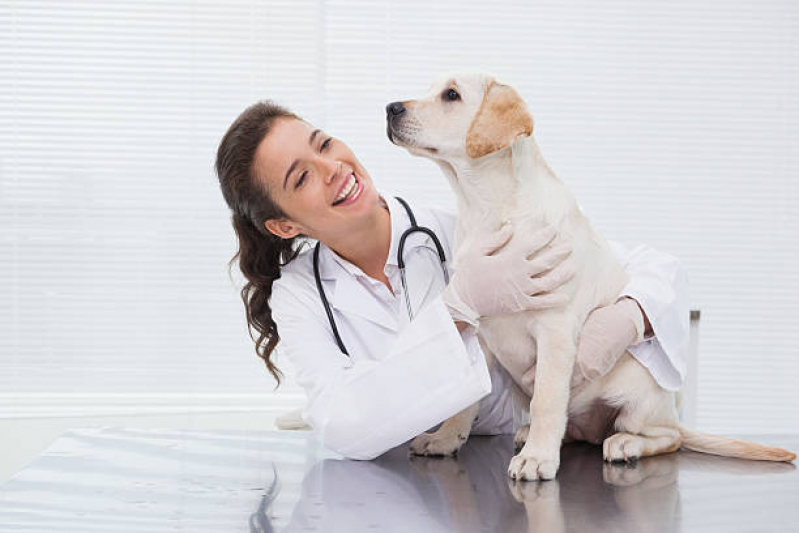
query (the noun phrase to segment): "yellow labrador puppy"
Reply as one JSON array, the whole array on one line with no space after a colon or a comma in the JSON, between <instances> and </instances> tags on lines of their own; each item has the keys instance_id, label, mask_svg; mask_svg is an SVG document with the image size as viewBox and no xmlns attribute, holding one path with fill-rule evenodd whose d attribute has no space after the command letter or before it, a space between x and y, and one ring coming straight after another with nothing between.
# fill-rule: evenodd
<instances>
[{"instance_id":1,"label":"yellow labrador puppy","mask_svg":"<svg viewBox=\"0 0 799 533\"><path fill-rule=\"evenodd\" d=\"M627 282L627 276L603 237L595 231L566 187L549 168L532 136L533 120L517 91L486 73L453 73L440 77L423 98L388 104L388 138L414 155L431 159L441 167L456 195L459 214L455 237L454 268L459 264L458 250L463 250L471 228L484 223L497 229L503 220L513 221L514 234L532 237L544 221L557 226L560 238L570 241L577 274L563 286L570 296L569 304L556 308L482 318L478 337L489 361L496 358L508 371L529 402L530 425L522 428L516 438L525 444L509 465L508 473L513 479L554 479L559 467L561 445L569 416L584 413L599 402L619 409L614 428L617 432L603 442L603 456L606 461L627 461L684 448L714 454L765 460L792 461L796 454L782 449L689 431L678 423L676 394L662 389L644 366L626 352L608 374L569 393L576 352L577 338L587 315L595 308L613 303ZM478 410L477 403L444 422L436 432L422 434L411 443L413 454L454 454L465 441Z\"/></svg>"}]
</instances>

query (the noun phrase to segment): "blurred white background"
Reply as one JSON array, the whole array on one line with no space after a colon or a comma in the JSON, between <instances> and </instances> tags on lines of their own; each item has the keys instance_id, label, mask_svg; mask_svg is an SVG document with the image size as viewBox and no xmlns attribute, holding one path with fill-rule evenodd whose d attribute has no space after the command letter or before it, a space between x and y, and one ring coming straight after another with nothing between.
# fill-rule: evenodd
<instances>
[{"instance_id":1,"label":"blurred white background","mask_svg":"<svg viewBox=\"0 0 799 533\"><path fill-rule=\"evenodd\" d=\"M419 97L439 74L457 68L487 70L518 88L535 117L535 135L550 166L573 191L593 223L606 237L630 245L646 243L680 257L689 268L693 308L701 310L698 378L697 427L720 433L783 433L799 431L799 351L792 336L797 332L799 201L799 4L792 0L746 1L696 0L659 3L637 0L466 3L459 1L216 1L135 2L2 0L0 10L0 420L13 421L67 417L228 413L253 421L302 403L302 391L290 381L278 389L254 351L238 290L244 280L236 268L229 279L226 264L238 248L213 168L217 143L235 117L257 99L274 99L349 144L385 194L401 194L413 203L455 204L439 168L390 144L385 135L385 105L391 101ZM278 357L277 364L291 375L290 363Z\"/></svg>"}]
</instances>

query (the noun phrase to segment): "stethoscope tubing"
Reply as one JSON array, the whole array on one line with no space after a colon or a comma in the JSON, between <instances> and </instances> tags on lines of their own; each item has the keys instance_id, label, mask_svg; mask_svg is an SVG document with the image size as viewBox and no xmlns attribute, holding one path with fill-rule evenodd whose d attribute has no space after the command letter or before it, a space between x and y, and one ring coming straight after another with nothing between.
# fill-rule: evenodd
<instances>
[{"instance_id":1,"label":"stethoscope tubing","mask_svg":"<svg viewBox=\"0 0 799 533\"><path fill-rule=\"evenodd\" d=\"M406 210L412 226L405 230L399 240L397 252L397 260L407 308L410 319L413 320L413 313L408 292L405 270L405 264L403 256L406 238L415 232L422 232L429 236L435 245L446 284L450 283L446 263L446 256L443 248L434 231L427 227L418 225L411 209L405 200L397 196L396 198ZM313 267L316 284L327 316L338 345L344 354L349 355L338 331L330 306L323 289L319 272L319 252L321 243L317 242L314 249L313 258Z\"/></svg>"}]
</instances>

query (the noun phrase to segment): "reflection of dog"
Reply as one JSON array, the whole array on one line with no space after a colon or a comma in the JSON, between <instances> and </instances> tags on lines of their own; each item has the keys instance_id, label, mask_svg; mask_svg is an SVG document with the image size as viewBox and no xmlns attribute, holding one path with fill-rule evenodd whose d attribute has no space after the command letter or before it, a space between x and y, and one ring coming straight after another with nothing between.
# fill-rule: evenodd
<instances>
[{"instance_id":1,"label":"reflection of dog","mask_svg":"<svg viewBox=\"0 0 799 533\"><path fill-rule=\"evenodd\" d=\"M766 460L791 461L796 455L786 450L689 431L679 425L674 394L659 387L645 367L626 352L609 373L570 394L569 385L576 352L576 339L589 311L613 302L627 282L627 275L607 245L579 209L572 195L547 166L532 136L533 121L517 91L485 74L452 74L437 80L424 98L388 104L388 138L412 154L432 159L445 173L457 197L459 216L455 237L454 267L471 228L487 225L496 229L504 219L514 222L514 239L532 235L545 221L558 227L559 235L549 246L559 245L558 239L570 241L578 273L563 286L570 295L569 303L560 308L489 317L480 321L480 341L489 359L498 358L530 400L531 423L522 450L510 461L509 476L522 479L553 479L559 467L559 452L569 413L579 414L599 401L619 408L614 434L603 441L604 460L627 460L673 451L681 447L715 454ZM415 453L451 453L458 450L477 413L477 403L446 421L436 433L419 435L411 446ZM528 370L535 364L534 377Z\"/></svg>"},{"instance_id":2,"label":"reflection of dog","mask_svg":"<svg viewBox=\"0 0 799 533\"><path fill-rule=\"evenodd\" d=\"M625 465L597 462L592 448L580 443L563 447L563 466L557 479L546 484L531 484L509 480L508 485L511 493L516 500L524 505L529 532L545 531L553 533L562 533L566 531L680 531L680 499L678 482L679 472L677 456L665 455Z\"/></svg>"}]
</instances>

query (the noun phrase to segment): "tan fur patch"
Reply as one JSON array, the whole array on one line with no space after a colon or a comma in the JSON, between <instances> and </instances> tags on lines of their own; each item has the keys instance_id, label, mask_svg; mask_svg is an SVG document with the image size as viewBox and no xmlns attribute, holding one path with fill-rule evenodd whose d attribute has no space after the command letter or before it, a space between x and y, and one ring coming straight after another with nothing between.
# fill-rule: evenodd
<instances>
[{"instance_id":1,"label":"tan fur patch","mask_svg":"<svg viewBox=\"0 0 799 533\"><path fill-rule=\"evenodd\" d=\"M480 108L473 119L467 134L466 143L467 155L472 158L479 158L509 146L521 135L531 135L533 128L533 120L528 112L522 99L512 87L492 81L485 93Z\"/></svg>"}]
</instances>

